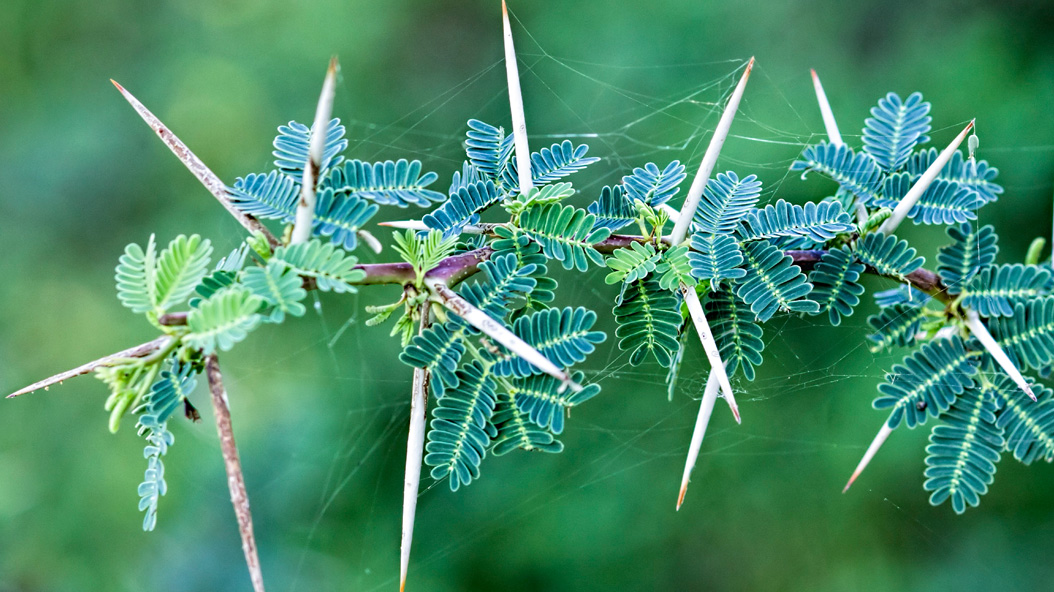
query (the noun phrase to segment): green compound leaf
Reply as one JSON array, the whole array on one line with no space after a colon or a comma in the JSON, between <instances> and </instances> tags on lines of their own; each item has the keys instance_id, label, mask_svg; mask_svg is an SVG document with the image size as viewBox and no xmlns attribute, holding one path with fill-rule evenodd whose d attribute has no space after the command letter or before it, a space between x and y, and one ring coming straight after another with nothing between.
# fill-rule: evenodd
<instances>
[{"instance_id":1,"label":"green compound leaf","mask_svg":"<svg viewBox=\"0 0 1054 592\"><path fill-rule=\"evenodd\" d=\"M999 316L1010 316L1014 314L1014 304L1027 301L1044 294L1051 277L1050 268L1031 265L1014 264L983 268L972 279L967 288L963 290L963 306L976 310L980 315L988 317Z\"/></svg>"},{"instance_id":2,"label":"green compound leaf","mask_svg":"<svg viewBox=\"0 0 1054 592\"><path fill-rule=\"evenodd\" d=\"M876 353L884 349L894 346L910 346L914 343L922 322L926 315L925 309L919 305L904 303L896 303L882 309L878 314L868 317L868 322L875 332L866 337L872 342L870 350Z\"/></svg>"},{"instance_id":3,"label":"green compound leaf","mask_svg":"<svg viewBox=\"0 0 1054 592\"><path fill-rule=\"evenodd\" d=\"M1005 450L1011 451L1017 460L1027 465L1039 459L1049 462L1054 461L1054 393L1047 387L1033 383L1030 385L1038 399L1035 403L1024 396L1010 377L1000 374L993 380L993 389L1000 409L996 426L1005 430L1006 438Z\"/></svg>"},{"instance_id":4,"label":"green compound leaf","mask_svg":"<svg viewBox=\"0 0 1054 592\"><path fill-rule=\"evenodd\" d=\"M491 438L486 427L491 421L497 401L494 381L487 370L478 362L472 362L457 372L459 379L457 386L447 390L434 410L424 461L427 465L432 466L431 476L437 480L448 478L451 490L455 491L479 477L479 467L491 442Z\"/></svg>"},{"instance_id":5,"label":"green compound leaf","mask_svg":"<svg viewBox=\"0 0 1054 592\"><path fill-rule=\"evenodd\" d=\"M585 156L588 151L588 146L584 144L575 147L569 139L559 143L554 143L550 147L531 154L531 168L532 178L535 185L545 185L579 171L591 164L600 160L599 158ZM504 171L503 184L511 193L519 192L519 183L516 159L510 159Z\"/></svg>"},{"instance_id":6,"label":"green compound leaf","mask_svg":"<svg viewBox=\"0 0 1054 592\"><path fill-rule=\"evenodd\" d=\"M514 136L506 136L503 129L471 118L468 122L469 129L467 133L466 152L472 167L487 179L500 186L514 149Z\"/></svg>"},{"instance_id":7,"label":"green compound leaf","mask_svg":"<svg viewBox=\"0 0 1054 592\"><path fill-rule=\"evenodd\" d=\"M806 147L800 160L794 162L790 167L790 171L803 171L802 178L812 171L816 171L837 181L841 187L859 198L866 204L876 199L884 178L883 172L875 159L865 152L856 153L846 145L834 145L823 142L817 145Z\"/></svg>"},{"instance_id":8,"label":"green compound leaf","mask_svg":"<svg viewBox=\"0 0 1054 592\"><path fill-rule=\"evenodd\" d=\"M815 313L821 309L816 302L803 298L811 292L812 286L790 256L768 243L759 241L745 244L745 253L748 274L737 280L736 295L749 305L754 314L763 322L768 320L779 310L794 312Z\"/></svg>"},{"instance_id":9,"label":"green compound leaf","mask_svg":"<svg viewBox=\"0 0 1054 592\"><path fill-rule=\"evenodd\" d=\"M613 187L605 186L602 190L600 197L587 207L587 211L595 216L594 229L605 228L613 232L631 224L637 219L638 213L631 199L624 191L623 186L617 185Z\"/></svg>"},{"instance_id":10,"label":"green compound leaf","mask_svg":"<svg viewBox=\"0 0 1054 592\"><path fill-rule=\"evenodd\" d=\"M303 169L307 161L312 130L308 126L291 120L287 125L278 127L279 134L273 141L276 168L281 172L291 176L299 182L303 175ZM345 127L341 125L339 119L334 118L329 123L326 130L326 138L319 175L319 180L323 179L330 168L339 164L344 158L339 154L347 148L348 141L345 137Z\"/></svg>"},{"instance_id":11,"label":"green compound leaf","mask_svg":"<svg viewBox=\"0 0 1054 592\"><path fill-rule=\"evenodd\" d=\"M1019 302L1014 307L1014 314L1010 317L995 317L988 319L989 329L1000 346L1018 368L1023 368L1022 362L1034 369L1040 370L1054 363L1054 297L1044 296L1025 303Z\"/></svg>"},{"instance_id":12,"label":"green compound leaf","mask_svg":"<svg viewBox=\"0 0 1054 592\"><path fill-rule=\"evenodd\" d=\"M431 203L444 201L447 197L442 193L426 188L438 179L438 175L432 171L421 175L422 164L419 160L409 161L402 159L396 161L389 160L370 164L357 160L345 161L342 166L334 168L325 182L325 186L333 189L337 196L352 196L370 200L381 205L395 205L401 207L406 207L411 204L422 207L428 207Z\"/></svg>"},{"instance_id":13,"label":"green compound leaf","mask_svg":"<svg viewBox=\"0 0 1054 592\"><path fill-rule=\"evenodd\" d=\"M152 531L156 527L159 498L167 493L167 484L164 478L164 466L162 458L167 452L168 448L174 443L174 435L168 431L165 423L158 423L155 417L148 415L142 417L138 427L139 434L146 434L147 444L144 448L144 456L147 461L147 468L144 473L144 481L138 486L139 504L139 510L145 512L143 523L143 531Z\"/></svg>"},{"instance_id":14,"label":"green compound leaf","mask_svg":"<svg viewBox=\"0 0 1054 592\"><path fill-rule=\"evenodd\" d=\"M156 283L156 249L155 238L152 233L145 249L134 243L127 245L124 254L120 257L115 276L119 301L136 313L145 313L152 310L156 301L155 287Z\"/></svg>"},{"instance_id":15,"label":"green compound leaf","mask_svg":"<svg viewBox=\"0 0 1054 592\"><path fill-rule=\"evenodd\" d=\"M809 279L813 286L812 298L818 303L822 311L827 311L832 325L839 326L842 317L851 316L865 290L859 282L860 275L864 272L865 266L857 261L853 253L846 246L838 249L831 249L824 253L814 269L809 275Z\"/></svg>"},{"instance_id":16,"label":"green compound leaf","mask_svg":"<svg viewBox=\"0 0 1054 592\"><path fill-rule=\"evenodd\" d=\"M737 224L757 202L760 196L762 184L754 174L741 179L731 170L707 181L699 206L693 217L693 229L708 234L731 234L735 229Z\"/></svg>"},{"instance_id":17,"label":"green compound leaf","mask_svg":"<svg viewBox=\"0 0 1054 592\"><path fill-rule=\"evenodd\" d=\"M527 298L535 287L536 281L532 275L535 271L535 264L528 264L521 267L515 253L506 253L494 256L479 265L484 274L484 280L465 285L460 290L461 295L469 302L492 317L498 319L504 318L511 308L514 300Z\"/></svg>"},{"instance_id":18,"label":"green compound leaf","mask_svg":"<svg viewBox=\"0 0 1054 592\"><path fill-rule=\"evenodd\" d=\"M686 244L663 251L660 263L656 265L655 272L659 277L660 286L665 290L676 290L682 283L689 286L695 286L698 282L692 274L693 269L689 254L689 248Z\"/></svg>"},{"instance_id":19,"label":"green compound leaf","mask_svg":"<svg viewBox=\"0 0 1054 592\"><path fill-rule=\"evenodd\" d=\"M917 257L917 251L904 240L898 240L896 236L874 233L866 236L861 240L855 243L855 254L861 261L883 275L902 278L922 266L925 261L923 257Z\"/></svg>"},{"instance_id":20,"label":"green compound leaf","mask_svg":"<svg viewBox=\"0 0 1054 592\"><path fill-rule=\"evenodd\" d=\"M645 244L636 242L631 244L629 248L622 248L613 252L611 257L606 260L606 265L613 270L605 278L606 284L627 283L638 281L654 271L661 254L649 243Z\"/></svg>"},{"instance_id":21,"label":"green compound leaf","mask_svg":"<svg viewBox=\"0 0 1054 592\"><path fill-rule=\"evenodd\" d=\"M978 373L978 360L966 352L962 339L957 336L930 341L905 358L902 364L896 364L883 383L877 387L881 395L872 402L875 409L892 409L886 425L893 430L904 422L911 429L925 422L928 416L937 416L948 409L963 391L974 386L973 376Z\"/></svg>"},{"instance_id":22,"label":"green compound leaf","mask_svg":"<svg viewBox=\"0 0 1054 592\"><path fill-rule=\"evenodd\" d=\"M519 267L524 268L533 265L535 271L528 273L535 281L535 285L528 296L527 307L542 307L555 299L556 280L548 276L547 262L548 258L543 254L539 244L530 240L528 236L518 229L503 227L498 227L494 229L497 237L490 245L494 252L493 258L506 254L511 254L515 256Z\"/></svg>"},{"instance_id":23,"label":"green compound leaf","mask_svg":"<svg viewBox=\"0 0 1054 592\"><path fill-rule=\"evenodd\" d=\"M433 378L432 385L439 397L443 396L447 389L458 387L459 380L456 370L466 349L462 338L465 332L465 325L448 323L433 325L414 337L399 356L400 361L412 367L428 368Z\"/></svg>"},{"instance_id":24,"label":"green compound leaf","mask_svg":"<svg viewBox=\"0 0 1054 592\"><path fill-rule=\"evenodd\" d=\"M937 179L955 183L974 191L987 203L995 201L1004 190L1001 186L992 181L998 176L998 169L992 167L984 160L978 161L971 159L965 159L962 152L957 150L953 153L951 158L938 175ZM939 151L935 148L929 148L915 153L908 161L905 170L912 175L912 184L916 181L938 157Z\"/></svg>"},{"instance_id":25,"label":"green compound leaf","mask_svg":"<svg viewBox=\"0 0 1054 592\"><path fill-rule=\"evenodd\" d=\"M303 289L301 278L297 272L286 265L281 261L276 261L272 259L266 267L251 267L243 271L241 281L243 285L273 308L268 318L269 322L280 323L284 321L286 314L297 317L305 315L306 308L302 303L308 293Z\"/></svg>"},{"instance_id":26,"label":"green compound leaf","mask_svg":"<svg viewBox=\"0 0 1054 592\"><path fill-rule=\"evenodd\" d=\"M513 325L513 332L524 341L536 349L557 366L565 368L582 361L595 350L595 345L604 341L607 337L602 331L590 331L596 320L596 313L582 307L574 308L567 307L562 309L553 308L536 312L530 315L518 318ZM526 376L542 372L529 362L509 352L500 356L493 368L494 374L498 376Z\"/></svg>"},{"instance_id":27,"label":"green compound leaf","mask_svg":"<svg viewBox=\"0 0 1054 592\"><path fill-rule=\"evenodd\" d=\"M958 294L982 268L993 264L998 251L998 237L993 226L987 225L975 230L971 224L964 223L957 226L949 226L946 231L953 241L951 244L940 248L937 255L938 266L937 270L949 294Z\"/></svg>"},{"instance_id":28,"label":"green compound leaf","mask_svg":"<svg viewBox=\"0 0 1054 592\"><path fill-rule=\"evenodd\" d=\"M844 211L841 204L836 201L824 201L819 203L807 202L804 207L779 199L776 204L771 204L761 209L748 211L740 223L737 232L744 240L752 240L782 237L802 237L821 243L834 238L837 234L854 231L856 227L850 215Z\"/></svg>"},{"instance_id":29,"label":"green compound leaf","mask_svg":"<svg viewBox=\"0 0 1054 592\"><path fill-rule=\"evenodd\" d=\"M187 364L180 367L162 371L156 381L151 385L150 390L144 397L142 405L135 411L142 415L140 421L141 425L149 415L152 419L146 422L155 425L164 424L174 412L182 406L196 386L196 382L191 365Z\"/></svg>"},{"instance_id":30,"label":"green compound leaf","mask_svg":"<svg viewBox=\"0 0 1054 592\"><path fill-rule=\"evenodd\" d=\"M563 444L555 439L553 433L539 426L530 420L528 414L519 408L514 397L503 392L499 397L497 406L492 419L492 424L497 428L497 435L493 441L492 453L496 456L500 456L517 449L558 453L563 450Z\"/></svg>"},{"instance_id":31,"label":"green compound leaf","mask_svg":"<svg viewBox=\"0 0 1054 592\"><path fill-rule=\"evenodd\" d=\"M222 289L200 303L198 308L191 310L187 318L187 325L190 331L184 338L185 343L202 350L207 355L219 350L228 351L237 343L243 340L252 329L256 328L262 319L258 312L264 304L263 300L251 292L248 288L237 284L230 287Z\"/></svg>"},{"instance_id":32,"label":"green compound leaf","mask_svg":"<svg viewBox=\"0 0 1054 592\"><path fill-rule=\"evenodd\" d=\"M675 159L661 171L655 163L648 163L642 168L635 168L632 174L622 178L623 184L630 200L640 200L652 207L656 207L667 202L679 192L679 185L686 177L685 166Z\"/></svg>"},{"instance_id":33,"label":"green compound leaf","mask_svg":"<svg viewBox=\"0 0 1054 592\"><path fill-rule=\"evenodd\" d=\"M682 321L679 298L673 293L663 288L655 278L649 278L636 281L626 287L622 301L612 310L618 325L616 335L620 340L618 345L621 350L630 352L630 364L635 366L641 364L651 353L662 367L670 367L674 354L679 350L678 335Z\"/></svg>"},{"instance_id":34,"label":"green compound leaf","mask_svg":"<svg viewBox=\"0 0 1054 592\"><path fill-rule=\"evenodd\" d=\"M479 213L500 201L503 197L493 181L475 181L459 188L451 194L450 198L437 209L423 218L423 222L430 228L441 231L444 238L455 236L461 233L465 226L479 222Z\"/></svg>"},{"instance_id":35,"label":"green compound leaf","mask_svg":"<svg viewBox=\"0 0 1054 592\"><path fill-rule=\"evenodd\" d=\"M356 194L339 195L331 188L324 188L318 192L312 231L314 235L328 237L336 244L348 250L352 250L358 245L358 231L378 212L379 206L368 202Z\"/></svg>"},{"instance_id":36,"label":"green compound leaf","mask_svg":"<svg viewBox=\"0 0 1054 592\"><path fill-rule=\"evenodd\" d=\"M738 279L746 276L747 271L741 267L744 263L745 259L739 245L731 235L711 234L696 232L691 237L691 250L687 256L691 269L691 275L698 280L711 280L711 287L716 289L717 283L723 279Z\"/></svg>"},{"instance_id":37,"label":"green compound leaf","mask_svg":"<svg viewBox=\"0 0 1054 592\"><path fill-rule=\"evenodd\" d=\"M268 263L279 263L291 269L301 276L314 278L319 289L323 291L333 291L339 293L356 293L355 282L361 281L365 276L365 272L356 268L357 259L331 243L323 244L317 238L305 243L289 246L278 247Z\"/></svg>"},{"instance_id":38,"label":"green compound leaf","mask_svg":"<svg viewBox=\"0 0 1054 592\"><path fill-rule=\"evenodd\" d=\"M607 238L611 232L606 228L594 228L595 216L583 210L569 205L551 204L531 209L520 216L519 224L524 233L540 244L546 256L560 261L565 269L586 270L590 261L597 265L603 265L604 261L602 255L593 248L595 244Z\"/></svg>"},{"instance_id":39,"label":"green compound leaf","mask_svg":"<svg viewBox=\"0 0 1054 592\"><path fill-rule=\"evenodd\" d=\"M543 374L509 380L508 394L515 399L516 406L521 413L526 413L531 422L558 435L563 431L565 418L571 408L584 402L599 394L601 387L596 384L585 385L580 391L563 388L563 383L551 376ZM585 376L580 372L575 372L572 378L574 382L581 383Z\"/></svg>"},{"instance_id":40,"label":"green compound leaf","mask_svg":"<svg viewBox=\"0 0 1054 592\"><path fill-rule=\"evenodd\" d=\"M966 222L977 218L976 210L986 204L979 194L957 183L938 179L927 187L923 194L907 214L916 224L952 224ZM915 179L908 173L892 174L884 180L882 197L874 201L872 205L894 209L913 186Z\"/></svg>"},{"instance_id":41,"label":"green compound leaf","mask_svg":"<svg viewBox=\"0 0 1054 592\"><path fill-rule=\"evenodd\" d=\"M263 219L275 219L289 222L293 221L300 193L300 181L276 171L265 174L250 174L243 178L237 178L233 187L228 188L229 200L242 212Z\"/></svg>"},{"instance_id":42,"label":"green compound leaf","mask_svg":"<svg viewBox=\"0 0 1054 592\"><path fill-rule=\"evenodd\" d=\"M720 290L710 294L706 304L706 308L711 324L712 331L729 376L733 375L736 370L740 370L745 378L752 382L755 378L755 367L760 365L763 360L762 352L765 345L762 339L763 332L761 326L754 321L754 316L747 305L736 297L731 290Z\"/></svg>"},{"instance_id":43,"label":"green compound leaf","mask_svg":"<svg viewBox=\"0 0 1054 592\"><path fill-rule=\"evenodd\" d=\"M872 117L866 119L863 134L864 149L887 172L898 170L908 161L915 146L930 141L926 134L931 130L930 103L923 101L921 93L915 92L903 100L895 93L890 93L878 101L878 105L871 109Z\"/></svg>"},{"instance_id":44,"label":"green compound leaf","mask_svg":"<svg viewBox=\"0 0 1054 592\"><path fill-rule=\"evenodd\" d=\"M996 424L994 392L983 386L977 389L967 389L946 412L940 416L941 423L933 426L927 451L924 490L933 492L929 500L934 507L950 499L955 512L960 515L970 506L976 507L992 482L1004 443L1004 429Z\"/></svg>"}]
</instances>

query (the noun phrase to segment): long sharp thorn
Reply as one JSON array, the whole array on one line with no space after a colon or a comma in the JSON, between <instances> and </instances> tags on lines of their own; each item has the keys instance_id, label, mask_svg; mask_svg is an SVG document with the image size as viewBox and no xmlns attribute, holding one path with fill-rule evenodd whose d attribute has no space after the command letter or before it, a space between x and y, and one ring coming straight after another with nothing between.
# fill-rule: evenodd
<instances>
[{"instance_id":1,"label":"long sharp thorn","mask_svg":"<svg viewBox=\"0 0 1054 592\"><path fill-rule=\"evenodd\" d=\"M696 463L707 428L720 387L716 372L711 371L708 378L694 428L682 478L681 485L676 506L677 512L682 505L686 493L692 471Z\"/></svg>"},{"instance_id":2,"label":"long sharp thorn","mask_svg":"<svg viewBox=\"0 0 1054 592\"><path fill-rule=\"evenodd\" d=\"M431 229L423 222L415 220L397 221L379 222L378 226L400 229L407 229L421 231L427 231ZM474 225L467 225L461 229L461 234L486 234L492 231L496 227L501 226L503 224L485 223Z\"/></svg>"},{"instance_id":3,"label":"long sharp thorn","mask_svg":"<svg viewBox=\"0 0 1054 592\"><path fill-rule=\"evenodd\" d=\"M280 245L278 239L257 219L240 211L232 204L225 184L174 134L149 110L129 92L111 78L111 81L142 119L149 125L172 152L238 222L251 233L262 233L273 247Z\"/></svg>"},{"instance_id":4,"label":"long sharp thorn","mask_svg":"<svg viewBox=\"0 0 1054 592\"><path fill-rule=\"evenodd\" d=\"M976 310L968 309L966 312L967 320L966 324L970 331L981 343L993 358L1022 391L1034 401L1038 399L1019 370L1013 363L1005 352L983 324Z\"/></svg>"},{"instance_id":5,"label":"long sharp thorn","mask_svg":"<svg viewBox=\"0 0 1054 592\"><path fill-rule=\"evenodd\" d=\"M971 121L939 155L903 197L893 211L892 215L880 226L879 231L887 235L894 232L936 178L974 126L975 122Z\"/></svg>"},{"instance_id":6,"label":"long sharp thorn","mask_svg":"<svg viewBox=\"0 0 1054 592\"><path fill-rule=\"evenodd\" d=\"M502 0L502 9L505 57L508 89L515 146L515 152L519 182L519 190L521 194L527 193L533 186L530 156L524 113L524 109L516 56L506 3Z\"/></svg>"},{"instance_id":7,"label":"long sharp thorn","mask_svg":"<svg viewBox=\"0 0 1054 592\"><path fill-rule=\"evenodd\" d=\"M888 427L888 422L884 422L880 430L870 445L845 486L841 493L847 492L850 487L863 471L892 432L892 428Z\"/></svg>"},{"instance_id":8,"label":"long sharp thorn","mask_svg":"<svg viewBox=\"0 0 1054 592\"><path fill-rule=\"evenodd\" d=\"M815 70L813 68L811 72L815 91L821 112L822 117L830 144L839 145L843 144L842 138L839 131L831 108L819 78Z\"/></svg>"},{"instance_id":9,"label":"long sharp thorn","mask_svg":"<svg viewBox=\"0 0 1054 592\"><path fill-rule=\"evenodd\" d=\"M694 287L681 284L681 289L691 317L711 366L711 372L715 374L720 387L737 423L741 425L741 419L739 411L720 352L706 318Z\"/></svg>"},{"instance_id":10,"label":"long sharp thorn","mask_svg":"<svg viewBox=\"0 0 1054 592\"><path fill-rule=\"evenodd\" d=\"M576 392L582 390L581 386L571 380L570 376L532 346L521 339L485 312L477 308L442 283L433 283L429 285L445 307L513 353L547 374L561 381L562 385Z\"/></svg>"},{"instance_id":11,"label":"long sharp thorn","mask_svg":"<svg viewBox=\"0 0 1054 592\"><path fill-rule=\"evenodd\" d=\"M217 356L211 353L206 359L206 374L215 413L216 423L226 470L230 497L236 516L242 541L242 545L254 592L264 592L264 583L253 530L253 525L249 501L236 443L234 437L227 394L223 385L222 378Z\"/></svg>"},{"instance_id":12,"label":"long sharp thorn","mask_svg":"<svg viewBox=\"0 0 1054 592\"><path fill-rule=\"evenodd\" d=\"M92 372L97 368L111 366L118 362L132 358L143 358L162 348L171 338L167 336L162 336L153 340L92 361L67 371L56 374L50 377L34 383L10 394L5 398L12 398L41 389L46 389L53 385L62 383L66 380Z\"/></svg>"},{"instance_id":13,"label":"long sharp thorn","mask_svg":"<svg viewBox=\"0 0 1054 592\"><path fill-rule=\"evenodd\" d=\"M301 186L301 193L296 213L290 244L306 243L312 235L312 229L316 199L315 189L322 166L329 123L331 118L335 93L336 77L338 69L338 60L334 56L330 61L324 81L311 131L307 161L304 168Z\"/></svg>"},{"instance_id":14,"label":"long sharp thorn","mask_svg":"<svg viewBox=\"0 0 1054 592\"><path fill-rule=\"evenodd\" d=\"M691 185L671 235L671 243L675 246L681 243L686 236L696 210L698 206L706 184L715 165L722 147L729 133L730 127L738 108L755 61L753 56L748 63L738 84L731 96L720 119L701 162L699 169Z\"/></svg>"},{"instance_id":15,"label":"long sharp thorn","mask_svg":"<svg viewBox=\"0 0 1054 592\"><path fill-rule=\"evenodd\" d=\"M404 480L402 527L400 551L400 592L404 591L407 578L421 473L426 427L426 412L429 371L425 368L414 368L411 405L411 413L408 436ZM429 306L427 302L422 308L421 329L427 327L428 323Z\"/></svg>"}]
</instances>

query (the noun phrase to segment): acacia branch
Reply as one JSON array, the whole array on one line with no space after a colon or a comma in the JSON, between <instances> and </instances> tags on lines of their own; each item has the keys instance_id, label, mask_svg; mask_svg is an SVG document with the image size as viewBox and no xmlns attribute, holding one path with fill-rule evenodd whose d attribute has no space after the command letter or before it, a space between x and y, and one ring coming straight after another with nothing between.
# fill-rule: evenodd
<instances>
[{"instance_id":1,"label":"acacia branch","mask_svg":"<svg viewBox=\"0 0 1054 592\"><path fill-rule=\"evenodd\" d=\"M25 387L7 396L7 398L12 398L41 389L46 389L52 385L59 384L68 379L87 374L98 368L113 366L129 359L141 358L146 357L162 348L171 338L166 335L153 340L92 361L70 370L59 373Z\"/></svg>"},{"instance_id":2,"label":"acacia branch","mask_svg":"<svg viewBox=\"0 0 1054 592\"><path fill-rule=\"evenodd\" d=\"M264 592L264 583L256 546L248 497L233 431L227 395L222 382L222 377L217 356L211 353L206 359L206 373L214 409L217 427L228 480L231 501L237 518L246 562L255 592Z\"/></svg>"}]
</instances>

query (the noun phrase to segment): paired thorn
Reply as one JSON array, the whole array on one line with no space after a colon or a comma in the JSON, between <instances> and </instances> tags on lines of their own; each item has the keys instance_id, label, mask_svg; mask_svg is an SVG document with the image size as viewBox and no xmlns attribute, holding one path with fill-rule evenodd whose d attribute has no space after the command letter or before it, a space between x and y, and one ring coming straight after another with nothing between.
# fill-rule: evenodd
<instances>
[{"instance_id":1,"label":"paired thorn","mask_svg":"<svg viewBox=\"0 0 1054 592\"><path fill-rule=\"evenodd\" d=\"M839 145L843 144L842 138L839 131L831 108L819 78L815 70L811 69L811 73L815 91L821 112L825 128L829 141L833 145Z\"/></svg>"},{"instance_id":2,"label":"paired thorn","mask_svg":"<svg viewBox=\"0 0 1054 592\"><path fill-rule=\"evenodd\" d=\"M685 497L692 471L696 463L707 428L720 387L716 372L711 370L707 381L694 428L682 478L681 485L675 510L679 511Z\"/></svg>"},{"instance_id":3,"label":"paired thorn","mask_svg":"<svg viewBox=\"0 0 1054 592\"><path fill-rule=\"evenodd\" d=\"M214 353L207 357L205 370L214 409L218 433L226 471L231 501L236 515L244 553L254 592L264 592L264 583L253 530L253 525L248 496L233 431L227 394L223 385L218 359Z\"/></svg>"},{"instance_id":4,"label":"paired thorn","mask_svg":"<svg viewBox=\"0 0 1054 592\"><path fill-rule=\"evenodd\" d=\"M175 155L236 220L249 232L262 234L273 247L280 246L280 242L259 220L240 211L230 202L226 185L174 134L148 109L120 84L111 79L111 81L133 108L169 148Z\"/></svg>"},{"instance_id":5,"label":"paired thorn","mask_svg":"<svg viewBox=\"0 0 1054 592\"><path fill-rule=\"evenodd\" d=\"M711 373L716 375L716 379L737 423L741 425L741 418L731 385L720 352L706 318L699 299L694 287L681 284L681 291L705 352L711 365Z\"/></svg>"},{"instance_id":6,"label":"paired thorn","mask_svg":"<svg viewBox=\"0 0 1054 592\"><path fill-rule=\"evenodd\" d=\"M708 180L716 163L745 90L746 85L756 59L752 57L748 63L742 76L731 96L720 119L701 162L699 169L691 185L671 235L671 242L675 246L681 243L686 236Z\"/></svg>"},{"instance_id":7,"label":"paired thorn","mask_svg":"<svg viewBox=\"0 0 1054 592\"><path fill-rule=\"evenodd\" d=\"M888 421L883 423L882 427L870 445L845 486L841 493L846 493L851 486L871 461L879 449L893 431L888 425Z\"/></svg>"},{"instance_id":8,"label":"paired thorn","mask_svg":"<svg viewBox=\"0 0 1054 592\"><path fill-rule=\"evenodd\" d=\"M892 215L880 226L879 232L887 235L893 233L915 205L927 189L937 177L961 144L975 124L973 119L939 155L903 197L893 211Z\"/></svg>"},{"instance_id":9,"label":"paired thorn","mask_svg":"<svg viewBox=\"0 0 1054 592\"><path fill-rule=\"evenodd\" d=\"M316 198L315 191L321 169L325 148L328 128L332 113L335 91L336 77L339 67L335 55L330 61L324 81L311 131L307 161L304 168L301 186L301 194L296 213L290 244L294 245L306 242L311 238Z\"/></svg>"},{"instance_id":10,"label":"paired thorn","mask_svg":"<svg viewBox=\"0 0 1054 592\"><path fill-rule=\"evenodd\" d=\"M527 133L525 123L524 109L516 56L506 3L502 0L502 10L505 58L508 89L515 147L515 153L520 193L525 194L533 188L533 182Z\"/></svg>"},{"instance_id":11,"label":"paired thorn","mask_svg":"<svg viewBox=\"0 0 1054 592\"><path fill-rule=\"evenodd\" d=\"M976 310L968 309L966 313L966 325L970 331L981 343L997 363L1022 391L1034 401L1038 401L1036 396L1024 377L982 322Z\"/></svg>"}]
</instances>

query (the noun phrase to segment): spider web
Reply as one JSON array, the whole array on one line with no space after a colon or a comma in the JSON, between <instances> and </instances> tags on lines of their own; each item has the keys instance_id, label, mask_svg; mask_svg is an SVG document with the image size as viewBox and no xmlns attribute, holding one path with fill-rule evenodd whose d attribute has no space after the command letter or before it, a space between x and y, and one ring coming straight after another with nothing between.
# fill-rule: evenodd
<instances>
[{"instance_id":1,"label":"spider web","mask_svg":"<svg viewBox=\"0 0 1054 592\"><path fill-rule=\"evenodd\" d=\"M312 574L336 560L344 563L347 590L393 589L398 578L398 528L411 371L388 361L383 372L368 367L374 351L397 352L397 338L387 338L389 324L365 328L363 306L391 300L392 291L365 289L353 299L318 299L299 330L314 336L291 352L275 336L253 335L261 350L272 354L267 365L229 365L233 391L238 383L312 378L331 383L348 395L337 402L327 401L333 438L327 450L301 460L306 472L273 476L254 492L256 499L289 478L306 479L303 489L317 491L306 526L298 524L300 555L284 558L290 590L331 589L334 583ZM444 482L434 482L423 469L411 579L424 578L430 570L458 556L461 550L540 517L563 502L658 465L669 473L650 503L671 506L709 366L699 344L691 342L672 402L666 398L666 370L650 362L634 368L618 348L610 312L615 294L594 268L586 278L558 272L557 305L581 305L596 311L609 340L579 369L604 387L600 396L574 412L562 438L576 466L531 489L510 494L508 505L471 511L469 518L457 519L456 539L426 547L421 532L431 511L464 511L463 490L451 497ZM693 175L726 100L743 70L744 60L625 67L553 56L528 31L518 40L532 149L566 138L590 144L590 154L603 160L571 178L579 193L572 203L583 206L635 167L679 159ZM756 457L802 458L832 451L844 460L839 468L847 477L874 433L857 433L820 439L798 437L780 422L807 421L816 408L830 416L849 405L825 403L826 398L846 399L878 429L885 416L869 409L875 386L903 353L872 355L866 351L866 316L875 311L869 294L893 285L877 278L867 278L868 293L855 315L833 329L823 317L778 316L764 326L765 360L755 381L732 379L745 421L737 427L720 401L702 449L688 503L703 504L714 497L739 495L730 488L705 491L707 464L730 456L746 466ZM497 60L403 117L386 124L343 118L351 143L345 154L364 160L416 158L440 174L440 191L463 160L463 128L434 131L434 121L476 117L508 128L503 60ZM820 199L834 191L833 183L804 185L787 169L803 148L825 137L818 112L809 105L793 105L780 89L790 82L771 79L763 65L757 65L716 172L732 169L741 175L756 173L764 182L761 205L783 198L796 202ZM897 521L908 523L926 546L948 547L952 544L920 514L904 509L925 498L920 487L883 494L884 484L876 479L857 485L856 494L878 498ZM543 469L550 456L512 454L483 462L481 479L468 490L497 486L498 476ZM645 83L611 83L630 71L647 81L649 73L678 71L685 88L649 88ZM326 525L336 514L352 515L358 531L340 542ZM901 436L912 443L919 463L898 469L905 480L921 475L921 444L928 429ZM643 403L654 409L638 418L615 418L612 408L638 409ZM382 209L381 218L420 217L424 211ZM555 107L549 120L531 107L532 99ZM465 105L463 98L493 88L478 105ZM575 446L583 441L600 454L585 457ZM365 508L348 509L348 497L368 501ZM307 357L317 358L311 370L297 370ZM832 499L842 483L823 485ZM566 96L570 86L575 97L593 96L586 104ZM395 255L388 249L376 260L388 260ZM345 82L337 94L354 92ZM942 241L940 230L924 229ZM674 202L683 198L689 179ZM837 417L823 420L834 428ZM848 113L844 123L858 123Z\"/></svg>"}]
</instances>

